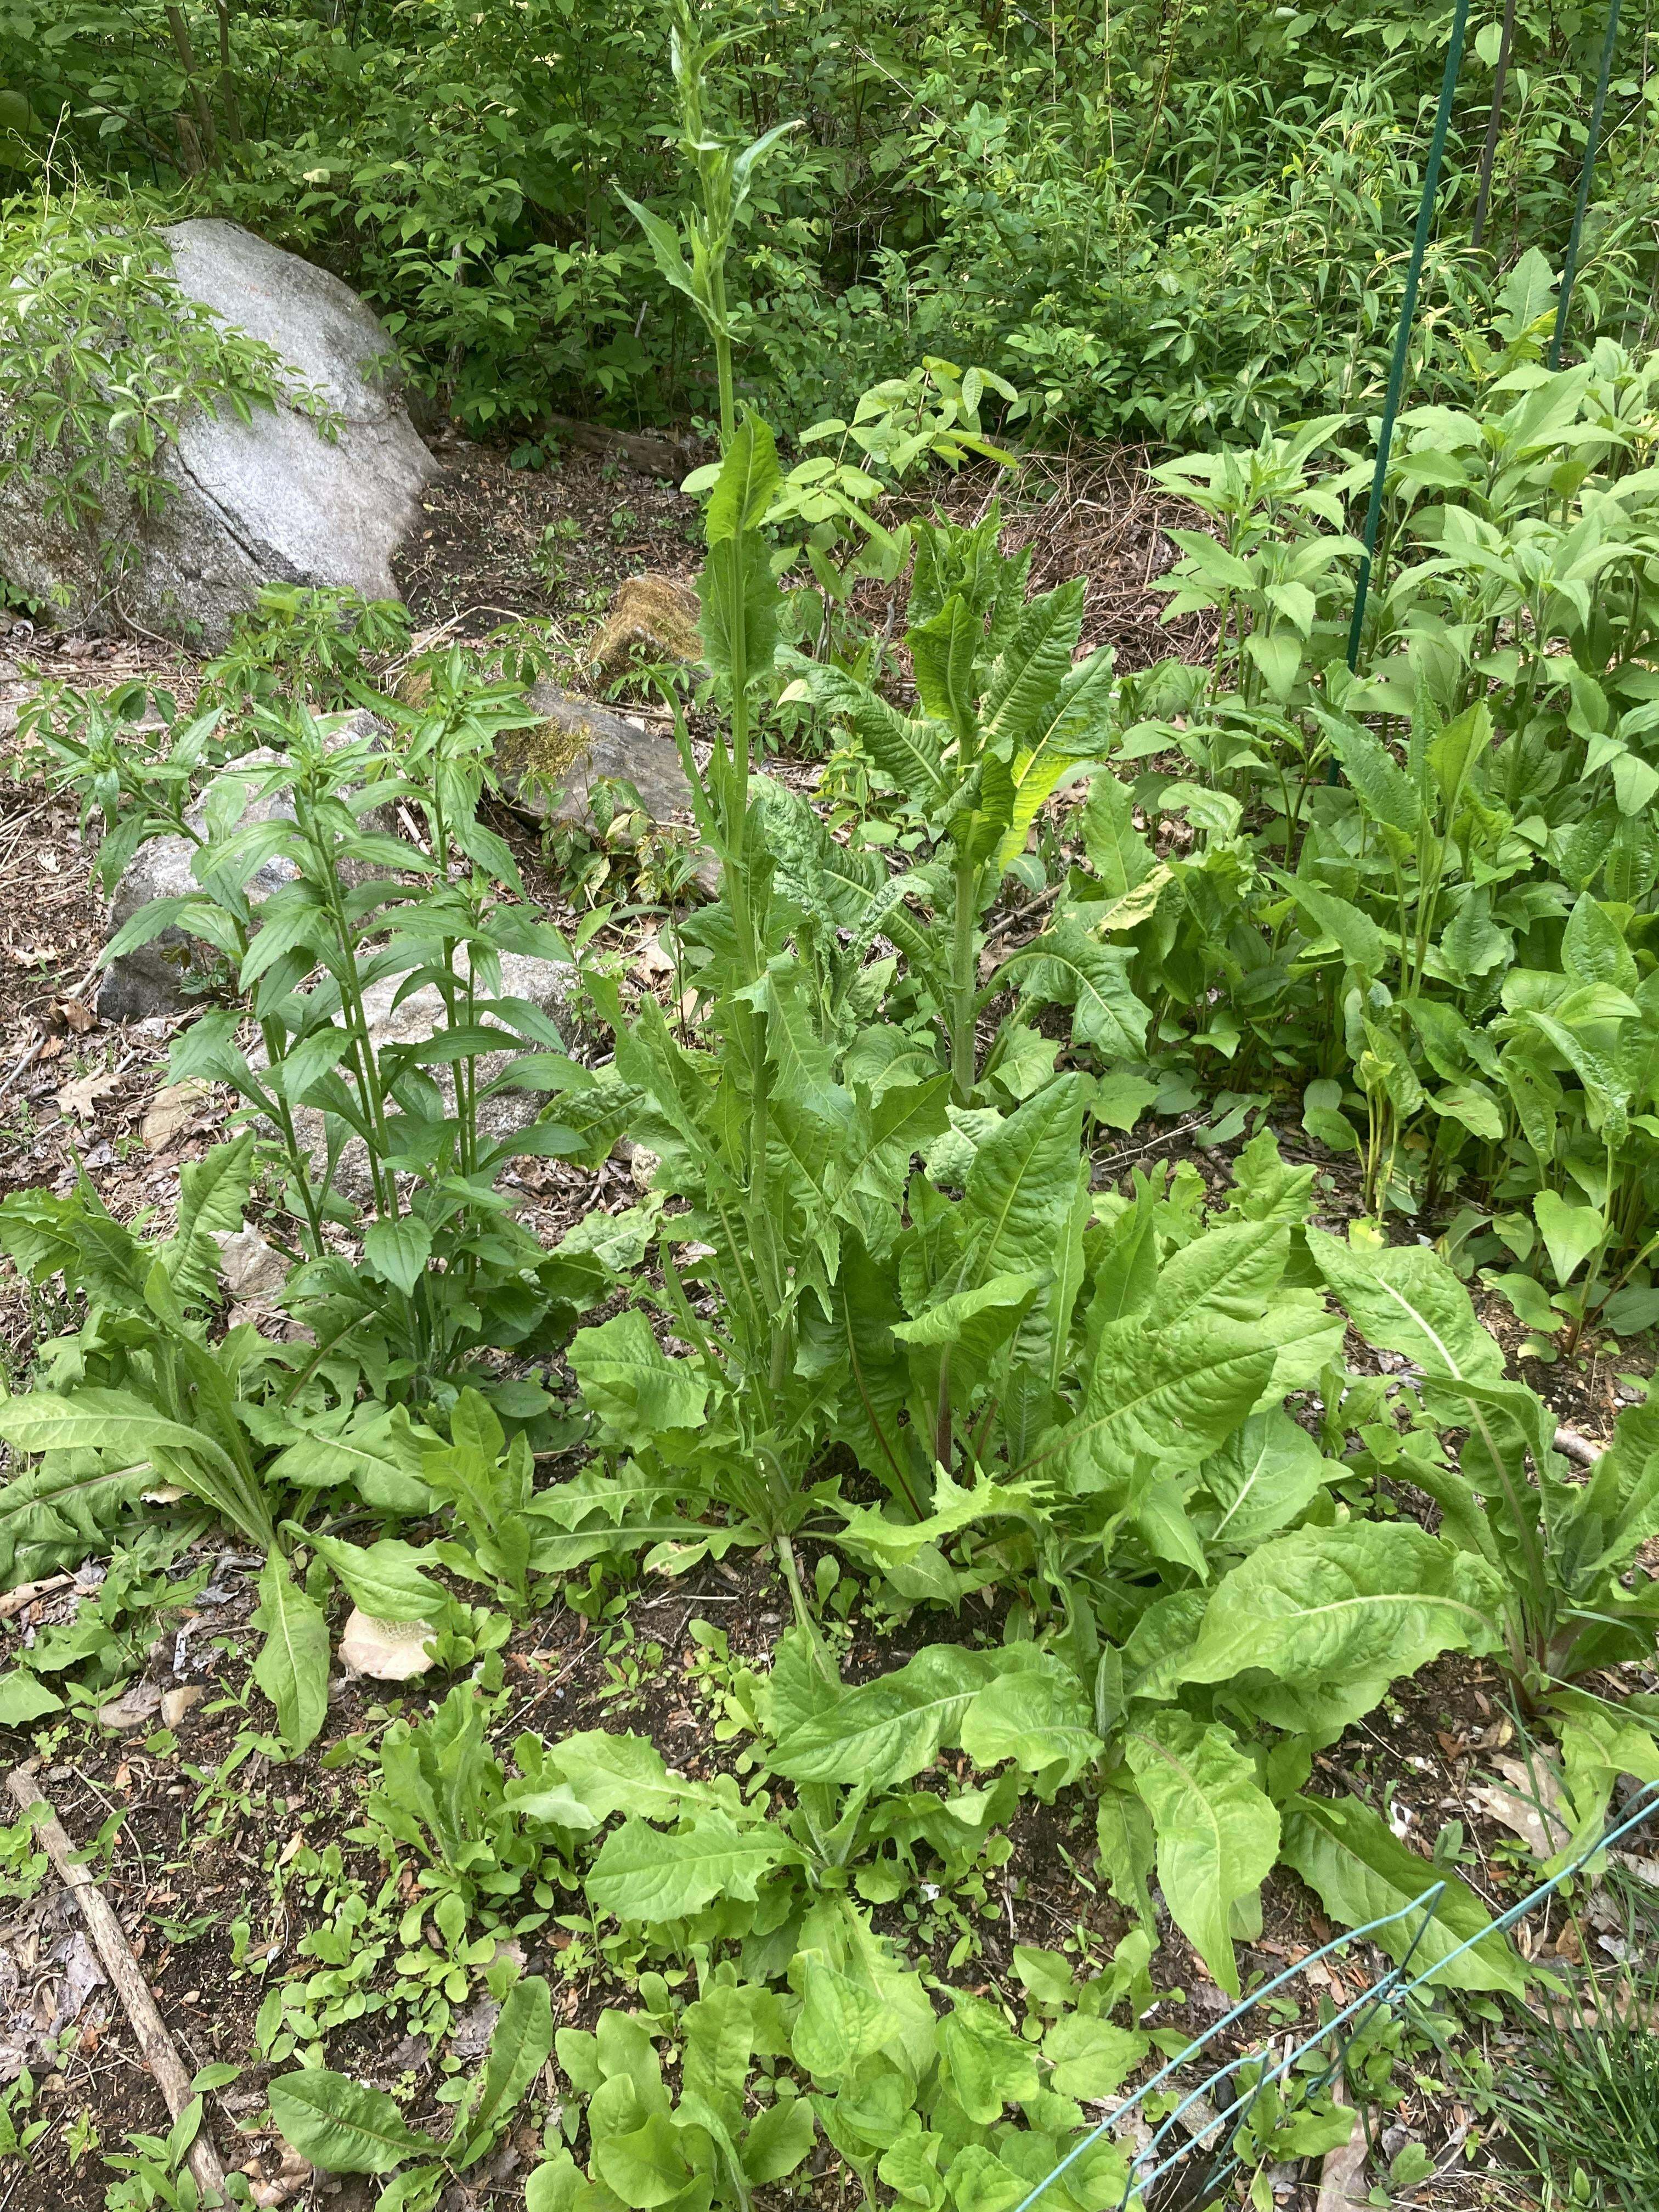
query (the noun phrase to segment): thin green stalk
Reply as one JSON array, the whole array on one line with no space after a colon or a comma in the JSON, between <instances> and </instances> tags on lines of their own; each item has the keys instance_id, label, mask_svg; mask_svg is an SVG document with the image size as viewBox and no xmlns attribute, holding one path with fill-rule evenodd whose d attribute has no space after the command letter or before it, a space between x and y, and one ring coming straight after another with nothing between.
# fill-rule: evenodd
<instances>
[{"instance_id":1,"label":"thin green stalk","mask_svg":"<svg viewBox=\"0 0 1659 2212\"><path fill-rule=\"evenodd\" d=\"M976 981L974 949L981 868L959 855L954 871L954 908L951 943L950 1036L949 1041L953 1091L957 1104L966 1106L971 1099L976 1075Z\"/></svg>"}]
</instances>

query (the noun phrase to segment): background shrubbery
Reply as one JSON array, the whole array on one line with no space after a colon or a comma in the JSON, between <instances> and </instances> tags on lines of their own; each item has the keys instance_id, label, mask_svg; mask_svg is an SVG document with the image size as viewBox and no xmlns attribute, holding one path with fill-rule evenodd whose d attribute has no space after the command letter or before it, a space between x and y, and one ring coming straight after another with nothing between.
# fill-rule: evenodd
<instances>
[{"instance_id":1,"label":"background shrubbery","mask_svg":"<svg viewBox=\"0 0 1659 2212\"><path fill-rule=\"evenodd\" d=\"M994 365L1043 392L1078 430L1200 444L1375 395L1396 307L1450 9L1401 0L1341 0L1321 10L1190 0L1129 0L1109 10L825 3L810 9L732 6L720 21L740 37L742 135L799 118L752 200L744 245L753 314L745 374L777 420L806 423L929 353ZM551 404L630 421L714 410L703 333L660 277L617 188L665 211L676 202L663 20L646 0L524 0L521 5L326 0L167 9L156 0L6 0L0 24L0 112L21 180L49 142L95 180L234 217L331 265L371 295L412 356L420 383L472 429L525 424ZM1535 244L1559 265L1604 9L1523 0L1516 29L1484 249L1467 244L1499 27L1475 18L1448 152L1448 177L1419 345L1424 370L1462 390L1464 332L1480 319L1499 264ZM1638 348L1649 325L1656 248L1647 30L1626 11L1586 240L1581 319Z\"/></svg>"}]
</instances>

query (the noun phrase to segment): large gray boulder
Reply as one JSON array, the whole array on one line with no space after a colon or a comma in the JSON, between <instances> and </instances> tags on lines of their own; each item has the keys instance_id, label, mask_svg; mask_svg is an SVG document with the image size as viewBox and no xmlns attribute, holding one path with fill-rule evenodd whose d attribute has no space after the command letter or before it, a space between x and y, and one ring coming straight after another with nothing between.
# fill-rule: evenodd
<instances>
[{"instance_id":1,"label":"large gray boulder","mask_svg":"<svg viewBox=\"0 0 1659 2212\"><path fill-rule=\"evenodd\" d=\"M421 490L437 472L400 399L390 338L372 312L339 278L226 221L195 218L162 230L180 289L235 328L270 345L286 364L286 389L320 394L334 422L331 435L297 406L256 407L246 424L228 411L196 416L165 449L164 469L176 492L149 517L118 495L109 499L95 531L78 532L47 513L40 486L17 476L0 487L0 574L79 626L108 629L123 615L149 630L203 649L223 646L234 616L252 608L262 584L349 586L373 598L398 597L391 558L421 511ZM127 545L137 551L113 584L106 556Z\"/></svg>"}]
</instances>

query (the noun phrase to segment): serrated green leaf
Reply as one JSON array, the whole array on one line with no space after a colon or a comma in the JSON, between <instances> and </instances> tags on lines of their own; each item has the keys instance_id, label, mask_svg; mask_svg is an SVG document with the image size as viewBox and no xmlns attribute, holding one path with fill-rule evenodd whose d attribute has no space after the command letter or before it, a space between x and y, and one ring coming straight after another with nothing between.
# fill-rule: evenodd
<instances>
[{"instance_id":1,"label":"serrated green leaf","mask_svg":"<svg viewBox=\"0 0 1659 2212\"><path fill-rule=\"evenodd\" d=\"M768 1826L739 1829L726 1814L713 1810L701 1814L688 1828L668 1834L632 1816L607 1838L586 1878L586 1893L594 1908L634 1922L680 1919L703 1908L721 1894L752 1902L758 1881L775 1866L797 1856L781 1832Z\"/></svg>"},{"instance_id":2,"label":"serrated green leaf","mask_svg":"<svg viewBox=\"0 0 1659 2212\"><path fill-rule=\"evenodd\" d=\"M1254 1767L1225 1728L1171 1710L1139 1721L1127 1735L1127 1756L1152 1820L1158 1877L1170 1911L1221 1986L1236 1998L1241 1988L1231 1932L1231 1909L1255 1895L1279 1855L1279 1819L1270 1801L1256 1785Z\"/></svg>"},{"instance_id":3,"label":"serrated green leaf","mask_svg":"<svg viewBox=\"0 0 1659 2212\"><path fill-rule=\"evenodd\" d=\"M1375 1931L1370 1939L1399 1962L1410 1958L1414 1972L1435 1969L1434 1981L1454 1989L1524 1993L1525 1976L1520 1960L1495 1931L1449 1964L1443 1964L1462 1942L1491 1927L1490 1917L1457 1874L1419 1857L1399 1841L1375 1813L1355 1798L1334 1801L1301 1796L1284 1809L1282 1856L1317 1894L1334 1921L1346 1927L1358 1927L1400 1911L1438 1883L1445 1889L1429 1917L1425 1909Z\"/></svg>"}]
</instances>

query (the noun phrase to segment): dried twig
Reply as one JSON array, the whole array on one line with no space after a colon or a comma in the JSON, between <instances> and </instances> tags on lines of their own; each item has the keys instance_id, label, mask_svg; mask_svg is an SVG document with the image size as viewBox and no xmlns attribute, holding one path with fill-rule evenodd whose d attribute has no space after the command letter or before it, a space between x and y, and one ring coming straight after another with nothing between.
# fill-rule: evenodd
<instances>
[{"instance_id":1,"label":"dried twig","mask_svg":"<svg viewBox=\"0 0 1659 2212\"><path fill-rule=\"evenodd\" d=\"M20 1766L8 1777L11 1794L21 1808L46 1807L34 1831L64 1885L71 1891L90 1931L100 1959L119 1996L150 2072L175 2121L192 2100L189 2077L113 1909L88 1869L76 1858L74 1846L31 1774ZM225 2174L204 2121L187 2154L189 2167L208 2203L222 2203L225 2199Z\"/></svg>"},{"instance_id":2,"label":"dried twig","mask_svg":"<svg viewBox=\"0 0 1659 2212\"><path fill-rule=\"evenodd\" d=\"M1587 1469L1593 1469L1601 1455L1604 1447L1595 1443L1569 1427L1560 1426L1556 1429L1553 1442L1555 1449Z\"/></svg>"},{"instance_id":3,"label":"dried twig","mask_svg":"<svg viewBox=\"0 0 1659 2212\"><path fill-rule=\"evenodd\" d=\"M39 1057L47 1041L45 1030L15 1063L0 1085L0 1097L3 1097L14 1084Z\"/></svg>"}]
</instances>

